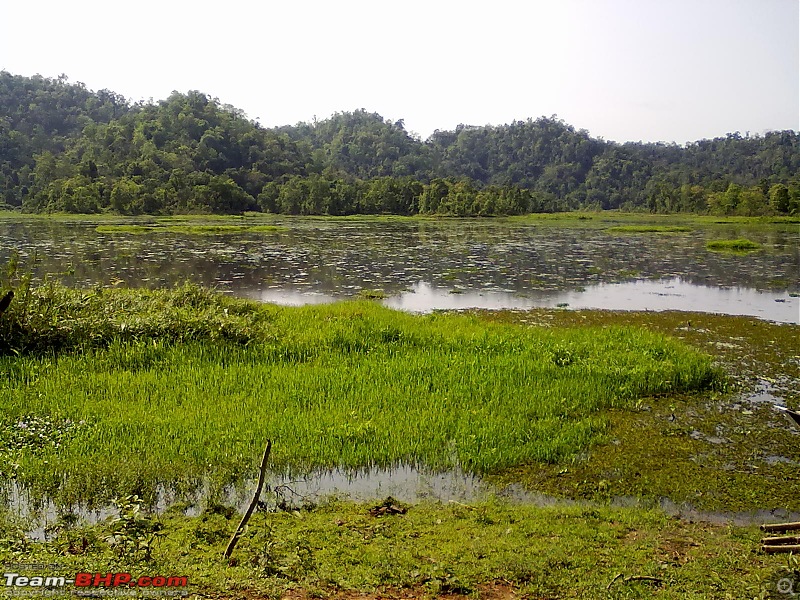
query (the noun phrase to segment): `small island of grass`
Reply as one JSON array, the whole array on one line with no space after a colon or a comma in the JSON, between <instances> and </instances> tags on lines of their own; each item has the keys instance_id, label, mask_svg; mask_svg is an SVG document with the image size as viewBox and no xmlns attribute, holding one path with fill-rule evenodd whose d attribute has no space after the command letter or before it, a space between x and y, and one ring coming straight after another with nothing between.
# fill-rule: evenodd
<instances>
[{"instance_id":1,"label":"small island of grass","mask_svg":"<svg viewBox=\"0 0 800 600\"><path fill-rule=\"evenodd\" d=\"M740 238L741 239L729 240L713 240L706 243L706 249L713 251L742 252L748 252L761 249L761 245L748 239Z\"/></svg>"}]
</instances>

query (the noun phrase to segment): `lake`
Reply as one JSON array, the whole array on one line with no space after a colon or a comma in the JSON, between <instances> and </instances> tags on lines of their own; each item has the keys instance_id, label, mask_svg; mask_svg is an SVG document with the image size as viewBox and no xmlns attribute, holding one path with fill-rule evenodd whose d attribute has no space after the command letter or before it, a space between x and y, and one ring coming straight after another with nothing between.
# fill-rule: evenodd
<instances>
[{"instance_id":1,"label":"lake","mask_svg":"<svg viewBox=\"0 0 800 600\"><path fill-rule=\"evenodd\" d=\"M629 233L608 231L609 222L539 222L504 220L340 220L285 218L269 221L285 228L280 231L206 235L157 231L138 235L120 232L97 233L98 220L0 219L0 260L5 261L15 250L26 259L36 255L36 278L50 277L69 285L89 287L97 285L168 286L187 280L246 298L284 304L329 302L378 290L386 305L409 311L470 308L521 309L540 307L699 311L752 316L780 322L800 323L800 230L797 225L708 224L678 233ZM706 241L745 237L761 244L762 249L742 255L707 251Z\"/></svg>"}]
</instances>

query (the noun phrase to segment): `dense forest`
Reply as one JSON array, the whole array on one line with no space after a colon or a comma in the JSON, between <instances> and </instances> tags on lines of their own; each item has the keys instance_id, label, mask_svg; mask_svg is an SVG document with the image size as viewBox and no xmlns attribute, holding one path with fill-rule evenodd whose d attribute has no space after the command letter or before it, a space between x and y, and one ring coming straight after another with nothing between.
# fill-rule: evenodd
<instances>
[{"instance_id":1,"label":"dense forest","mask_svg":"<svg viewBox=\"0 0 800 600\"><path fill-rule=\"evenodd\" d=\"M736 134L686 145L606 142L551 116L498 126L459 126L453 131L437 131L424 141L408 133L402 120L393 122L363 109L335 114L326 120L268 129L248 119L242 111L197 91L174 93L163 101L133 103L109 90L92 91L65 78L21 77L0 70L0 208L37 212L57 212L142 214L270 212L288 214L391 214L497 215L589 209L753 215L800 214L800 136L794 131L772 132L760 137Z\"/></svg>"}]
</instances>

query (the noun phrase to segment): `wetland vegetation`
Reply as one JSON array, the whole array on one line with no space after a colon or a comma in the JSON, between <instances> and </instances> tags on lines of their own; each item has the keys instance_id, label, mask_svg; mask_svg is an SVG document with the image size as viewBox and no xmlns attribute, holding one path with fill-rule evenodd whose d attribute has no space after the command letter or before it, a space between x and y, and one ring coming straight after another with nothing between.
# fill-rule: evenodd
<instances>
[{"instance_id":1,"label":"wetland vegetation","mask_svg":"<svg viewBox=\"0 0 800 600\"><path fill-rule=\"evenodd\" d=\"M724 316L548 310L406 315L366 302L299 308L257 305L192 286L156 291L118 289L72 290L55 285L22 293L2 319L4 424L0 434L7 481L14 481L34 497L57 497L60 517L48 525L45 541L31 541L23 515L0 510L0 561L58 562L64 570L167 572L188 575L192 593L274 595L297 589L320 597L352 591L414 595L460 594L629 598L703 598L767 594L781 577L797 577L795 561L755 554L760 534L754 526L715 525L668 518L659 508L609 506L610 499L628 494L657 504L662 495L711 510L800 509L796 496L797 434L762 400L736 394L760 382L794 406L800 399L797 326ZM251 522L231 562L219 558L236 520L233 508L207 496L198 516L186 517L181 502L162 515L136 511L151 502L154 485L210 474L226 482L252 473L265 437L275 438L275 469L419 461L444 468L457 462L500 484L513 483L583 502L576 505L531 506L498 500L405 506L406 514L380 516L371 505L316 500L284 511L269 501ZM89 526L76 518L71 501L117 497L116 519ZM124 494L143 493L145 501Z\"/></svg>"},{"instance_id":2,"label":"wetland vegetation","mask_svg":"<svg viewBox=\"0 0 800 600\"><path fill-rule=\"evenodd\" d=\"M305 307L273 307L222 297L191 286L172 291L72 290L55 286L32 291L19 311L6 312L0 343L4 349L2 385L6 474L25 487L62 502L102 503L117 495L135 493L152 500L158 486L189 485L206 477L228 484L250 471L265 438L276 442L273 466L301 473L320 468L359 468L410 463L441 470L457 466L471 472L488 473L530 462L556 463L571 460L606 436L608 423L604 410L634 406L642 397L725 387L724 377L711 366L710 358L664 336L630 328L526 329L511 325L487 324L473 317L449 314L407 315L367 302ZM45 419L57 424L58 437L27 435L32 423Z\"/></svg>"},{"instance_id":3,"label":"wetland vegetation","mask_svg":"<svg viewBox=\"0 0 800 600\"><path fill-rule=\"evenodd\" d=\"M31 274L3 281L18 293L0 320L0 562L58 562L66 572L136 570L187 573L199 596L471 595L492 597L679 598L770 597L780 576L800 584L797 561L756 554L759 515L798 515L798 433L771 405L800 403L798 328L800 156L796 131L701 140L686 147L605 142L554 118L437 132L425 142L406 132L403 124L360 109L309 124L265 130L236 109L196 91L136 105L107 90L95 93L76 83L0 73L0 208L0 262L17 254L31 261ZM229 491L251 478L267 437L274 439L273 476L411 465L474 474L500 494L520 488L557 499L546 507L489 498L445 505L425 501L392 514L379 507L312 498L286 504L273 487L229 564L218 558L236 519ZM656 310L679 308L758 315L762 320L709 314L572 310L585 305ZM405 314L379 304L428 311L439 306L544 309ZM301 303L357 298L354 302L297 307L258 304L229 295ZM90 505L116 518L93 525L82 521ZM444 219L455 216L498 217L471 221Z\"/></svg>"},{"instance_id":4,"label":"wetland vegetation","mask_svg":"<svg viewBox=\"0 0 800 600\"><path fill-rule=\"evenodd\" d=\"M798 434L770 407L773 401L796 407L800 399L798 326L716 315L553 310L404 314L365 300L321 306L287 307L257 304L189 284L167 289L129 288L103 278L80 290L43 278L38 285L11 268L3 286L19 292L0 321L2 412L0 451L7 506L0 514L0 560L57 562L69 570L159 570L189 574L194 593L274 595L296 588L321 596L356 591L420 595L445 593L627 598L682 598L767 593L781 576L797 577L791 560L754 554L760 537L751 516L759 510L800 511L797 492ZM579 504L543 507L489 499L449 504L415 503L405 515L370 516L370 505L311 499L295 506L269 500L254 519L230 564L218 559L237 518L223 490L252 476L265 438L275 440L272 468L282 475L324 469L417 464L440 469L461 467L500 489L517 486ZM740 525L697 523L669 518L659 508L667 497L691 520L694 510L720 511L716 520ZM115 500L117 520L85 525L74 511ZM564 217L592 235L607 236L605 216ZM31 540L36 504L57 514L46 521L46 541ZM167 489L190 498L159 515L148 511ZM455 241L464 230L421 223L422 232ZM481 267L467 263L447 270L454 282L481 274ZM637 507L612 506L624 498L637 499ZM205 224L195 218L157 226ZM470 233L496 238L499 228ZM199 486L207 491L199 499L190 492ZM363 295L380 296L373 285Z\"/></svg>"}]
</instances>

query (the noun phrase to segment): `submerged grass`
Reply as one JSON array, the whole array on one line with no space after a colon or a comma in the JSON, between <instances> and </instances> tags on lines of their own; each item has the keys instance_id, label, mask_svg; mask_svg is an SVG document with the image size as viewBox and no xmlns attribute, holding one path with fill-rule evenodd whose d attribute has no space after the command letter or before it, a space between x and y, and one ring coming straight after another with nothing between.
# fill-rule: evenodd
<instances>
[{"instance_id":1,"label":"submerged grass","mask_svg":"<svg viewBox=\"0 0 800 600\"><path fill-rule=\"evenodd\" d=\"M529 329L456 314L408 315L367 302L304 307L274 307L223 297L193 286L167 291L100 289L84 292L51 286L33 291L24 312L8 312L0 323L0 345L6 352L0 359L0 430L10 431L33 419L79 424L58 444L31 448L6 445L0 449L11 476L35 495L56 497L63 501L103 501L118 494L137 493L152 499L157 485L190 484L206 477L226 483L251 473L266 438L274 439L273 467L299 473L320 468L386 466L412 462L440 470L456 466L479 474L530 462L552 463L569 460L603 439L609 423L605 409L631 407L643 397L702 389L722 383L709 357L665 336L635 328Z\"/></svg>"}]
</instances>

